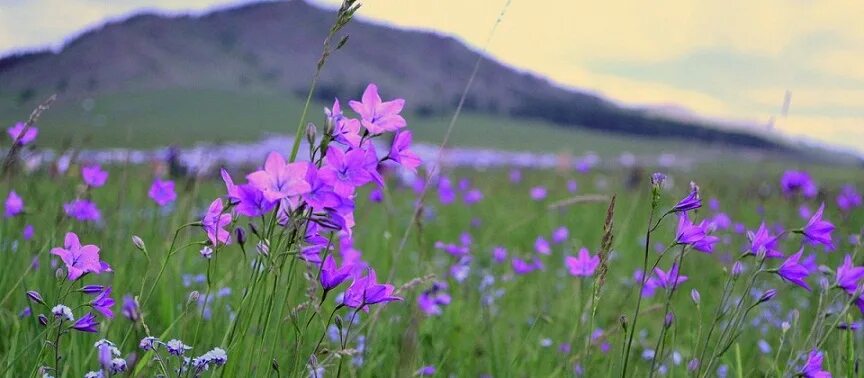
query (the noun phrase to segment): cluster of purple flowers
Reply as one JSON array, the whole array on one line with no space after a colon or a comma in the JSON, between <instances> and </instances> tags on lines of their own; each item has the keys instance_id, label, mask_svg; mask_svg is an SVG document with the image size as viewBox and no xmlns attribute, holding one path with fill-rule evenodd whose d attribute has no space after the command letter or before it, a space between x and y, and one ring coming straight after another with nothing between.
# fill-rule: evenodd
<instances>
[{"instance_id":1,"label":"cluster of purple flowers","mask_svg":"<svg viewBox=\"0 0 864 378\"><path fill-rule=\"evenodd\" d=\"M327 132L311 153L311 161L291 162L278 152L270 153L261 169L248 174L246 183L236 184L228 172L223 169L222 174L227 190L227 204L220 197L212 202L200 222L211 244L215 247L233 242L227 227L240 216L254 218L275 212L281 226L302 231L303 243L299 257L308 263L317 265L320 272L318 277L325 295L350 278L352 283L341 296L340 305L365 310L369 305L399 300L392 285L378 283L376 272L364 262L351 241L357 188L372 183L383 186L383 178L378 169L380 165L393 162L410 171L415 170L420 162L416 155L410 150L411 132L404 129L406 122L400 114L405 100L382 101L374 84L370 84L363 93L362 100L349 102L359 118L351 118L343 112L338 99L327 112ZM388 132L396 133L391 149L385 157L379 158L371 139ZM329 233L333 233L339 240L342 265L338 265L331 251ZM259 244L266 247L261 250L269 254L269 241L261 240Z\"/></svg>"},{"instance_id":2,"label":"cluster of purple flowers","mask_svg":"<svg viewBox=\"0 0 864 378\"><path fill-rule=\"evenodd\" d=\"M88 198L89 193L93 189L104 186L107 181L109 174L105 171L97 164L84 165L81 169L81 176L85 186L82 194L77 198L63 205L64 211L68 216L81 222L100 222L102 219L102 214L95 202Z\"/></svg>"}]
</instances>

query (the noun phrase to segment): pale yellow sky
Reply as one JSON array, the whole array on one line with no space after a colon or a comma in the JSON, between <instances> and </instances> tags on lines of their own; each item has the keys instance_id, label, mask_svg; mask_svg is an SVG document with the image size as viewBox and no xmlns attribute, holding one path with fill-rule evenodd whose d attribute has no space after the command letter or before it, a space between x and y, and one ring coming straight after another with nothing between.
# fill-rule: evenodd
<instances>
[{"instance_id":1,"label":"pale yellow sky","mask_svg":"<svg viewBox=\"0 0 864 378\"><path fill-rule=\"evenodd\" d=\"M489 48L489 53L507 64L544 75L563 85L590 90L630 105L680 105L702 115L765 124L772 115L777 117L775 128L794 136L805 135L809 138L864 150L864 27L860 26L864 11L864 1L769 0L751 1L669 0L660 2L626 1L513 0ZM201 10L209 6L231 4L223 0L5 0L0 7L0 51L26 46L56 44L64 36L109 17L117 17L143 7L173 11ZM404 27L427 29L453 35L479 49L506 0L366 0L359 13L362 18ZM786 89L793 93L788 118L778 117ZM340 0L315 0L333 6Z\"/></svg>"}]
</instances>

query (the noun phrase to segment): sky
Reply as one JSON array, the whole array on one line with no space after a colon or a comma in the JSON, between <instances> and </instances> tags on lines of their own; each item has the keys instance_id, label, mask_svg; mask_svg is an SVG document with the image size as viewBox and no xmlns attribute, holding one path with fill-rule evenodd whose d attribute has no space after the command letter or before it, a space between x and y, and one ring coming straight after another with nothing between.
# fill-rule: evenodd
<instances>
[{"instance_id":1,"label":"sky","mask_svg":"<svg viewBox=\"0 0 864 378\"><path fill-rule=\"evenodd\" d=\"M864 28L860 24L864 11L863 1L771 0L750 1L668 0L660 2L634 1L513 0L487 48L490 55L511 66L545 76L564 86L589 90L624 104L655 107L680 114L685 111L716 119L733 120L746 127L765 131L773 118L773 129L787 135L864 151ZM171 12L200 12L243 2L220 0L0 0L0 53L38 47L54 47L88 27L144 9ZM359 13L360 18L401 27L418 28L453 35L476 49L483 48L490 31L507 0L366 0ZM312 0L326 6L337 6L340 0ZM783 111L787 90L790 94L787 113Z\"/></svg>"}]
</instances>

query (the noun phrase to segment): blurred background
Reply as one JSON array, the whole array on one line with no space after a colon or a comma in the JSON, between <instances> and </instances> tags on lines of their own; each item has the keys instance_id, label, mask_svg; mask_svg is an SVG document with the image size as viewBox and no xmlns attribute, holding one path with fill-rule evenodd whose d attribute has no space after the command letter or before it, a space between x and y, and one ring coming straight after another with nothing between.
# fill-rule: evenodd
<instances>
[{"instance_id":1,"label":"blurred background","mask_svg":"<svg viewBox=\"0 0 864 378\"><path fill-rule=\"evenodd\" d=\"M343 34L351 35L347 45L329 59L314 95L311 121L323 125L323 109L335 99L357 99L369 81L378 84L385 99L406 98L406 116L418 142L439 143L479 56L484 57L450 144L454 146L577 156L615 157L630 160L724 163L737 160L795 160L812 163L861 165L864 154L864 28L860 27L863 2L769 1L752 2L670 1L659 4L648 2L515 1L491 0L367 0ZM39 123L41 146L59 149L75 146L97 149L124 147L147 149L260 141L293 134L327 32L335 17L336 0L249 1L205 0L3 0L0 6L0 120L5 127L25 119L37 104L55 92L59 99ZM490 37L495 21L506 8L502 21Z\"/></svg>"}]
</instances>

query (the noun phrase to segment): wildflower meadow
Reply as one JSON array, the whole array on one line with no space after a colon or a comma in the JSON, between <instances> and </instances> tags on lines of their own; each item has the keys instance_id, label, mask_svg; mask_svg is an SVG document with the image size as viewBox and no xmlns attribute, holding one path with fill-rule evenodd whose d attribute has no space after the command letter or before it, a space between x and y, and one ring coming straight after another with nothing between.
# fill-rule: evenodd
<instances>
[{"instance_id":1,"label":"wildflower meadow","mask_svg":"<svg viewBox=\"0 0 864 378\"><path fill-rule=\"evenodd\" d=\"M0 374L5 377L107 377L111 376L212 377L556 377L560 376L621 377L857 377L864 376L864 254L862 250L864 175L857 169L776 160L743 166L664 164L627 155L609 159L587 154L561 163L526 155L505 161L506 154L467 150L447 155L446 145L423 147L413 142L410 98L400 98L398 87L379 86L371 76L362 91L317 108L308 101L293 139L256 148L213 151L196 162L176 148L161 149L137 163L131 156L142 152L95 151L77 147L49 153L40 147L40 115L51 110L51 100L6 129L0 190L3 212L0 227ZM360 5L346 0L327 39L318 70L351 44L335 37Z\"/></svg>"}]
</instances>

